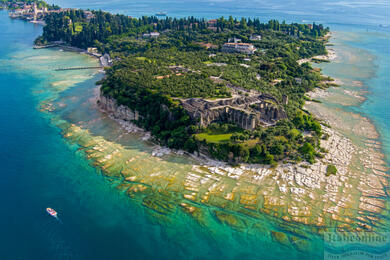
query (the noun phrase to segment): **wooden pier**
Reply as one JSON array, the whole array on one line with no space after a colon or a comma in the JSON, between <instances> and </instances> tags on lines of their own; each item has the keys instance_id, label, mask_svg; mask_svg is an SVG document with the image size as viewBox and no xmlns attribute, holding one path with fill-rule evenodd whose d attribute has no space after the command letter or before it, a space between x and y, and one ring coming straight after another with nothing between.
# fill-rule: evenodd
<instances>
[{"instance_id":1,"label":"wooden pier","mask_svg":"<svg viewBox=\"0 0 390 260\"><path fill-rule=\"evenodd\" d=\"M91 66L87 67L72 67L60 68L56 68L55 71L60 71L75 70L79 70L94 69L101 69L104 67L100 66Z\"/></svg>"}]
</instances>

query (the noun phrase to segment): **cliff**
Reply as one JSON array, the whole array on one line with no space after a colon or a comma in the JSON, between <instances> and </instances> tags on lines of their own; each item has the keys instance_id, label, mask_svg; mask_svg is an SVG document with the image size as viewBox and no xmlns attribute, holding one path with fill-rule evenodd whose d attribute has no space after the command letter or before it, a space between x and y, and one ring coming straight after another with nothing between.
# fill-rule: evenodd
<instances>
[{"instance_id":1,"label":"cliff","mask_svg":"<svg viewBox=\"0 0 390 260\"><path fill-rule=\"evenodd\" d=\"M130 109L130 108L123 105L118 105L115 99L105 96L100 92L98 101L98 105L101 109L110 114L115 118L127 121L138 120L140 117L138 111L134 111Z\"/></svg>"}]
</instances>

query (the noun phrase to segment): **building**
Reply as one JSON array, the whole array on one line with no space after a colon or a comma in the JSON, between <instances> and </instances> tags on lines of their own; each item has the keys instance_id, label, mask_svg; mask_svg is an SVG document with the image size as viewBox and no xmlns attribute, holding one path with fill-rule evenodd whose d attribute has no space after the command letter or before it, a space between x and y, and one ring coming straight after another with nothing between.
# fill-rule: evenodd
<instances>
[{"instance_id":1,"label":"building","mask_svg":"<svg viewBox=\"0 0 390 260\"><path fill-rule=\"evenodd\" d=\"M256 51L255 47L251 44L247 43L225 43L222 48L222 52L237 53L254 54L255 50Z\"/></svg>"},{"instance_id":2,"label":"building","mask_svg":"<svg viewBox=\"0 0 390 260\"><path fill-rule=\"evenodd\" d=\"M211 19L213 20L208 20L207 23L208 29L213 31L216 32L218 30L217 25L217 20L215 19Z\"/></svg>"},{"instance_id":3,"label":"building","mask_svg":"<svg viewBox=\"0 0 390 260\"><path fill-rule=\"evenodd\" d=\"M265 126L275 125L279 120L287 118L287 116L282 106L278 104L277 100L273 97L269 95L254 92L248 95L242 95L224 99L212 100L197 98L181 99L180 102L191 118L198 122L198 126L205 127L215 122L233 123L244 129L253 130L258 126L262 125Z\"/></svg>"},{"instance_id":4,"label":"building","mask_svg":"<svg viewBox=\"0 0 390 260\"><path fill-rule=\"evenodd\" d=\"M262 38L262 36L260 35L251 35L250 38L251 41L260 41Z\"/></svg>"},{"instance_id":5,"label":"building","mask_svg":"<svg viewBox=\"0 0 390 260\"><path fill-rule=\"evenodd\" d=\"M84 13L85 17L88 22L93 18L96 16L90 11L84 11Z\"/></svg>"},{"instance_id":6,"label":"building","mask_svg":"<svg viewBox=\"0 0 390 260\"><path fill-rule=\"evenodd\" d=\"M88 47L87 50L89 53L96 54L98 51L96 47Z\"/></svg>"},{"instance_id":7,"label":"building","mask_svg":"<svg viewBox=\"0 0 390 260\"><path fill-rule=\"evenodd\" d=\"M232 43L230 42L237 43L242 42L242 40L238 38L233 37L235 38L230 38L228 39L228 43Z\"/></svg>"},{"instance_id":8,"label":"building","mask_svg":"<svg viewBox=\"0 0 390 260\"><path fill-rule=\"evenodd\" d=\"M207 23L209 26L216 26L217 24L217 20L215 19L210 19L212 20L208 20Z\"/></svg>"},{"instance_id":9,"label":"building","mask_svg":"<svg viewBox=\"0 0 390 260\"><path fill-rule=\"evenodd\" d=\"M46 7L45 7L42 9L38 9L37 5L34 1L33 8L33 20L36 21L37 21L38 18L43 18L44 15L47 14L47 10L48 11Z\"/></svg>"},{"instance_id":10,"label":"building","mask_svg":"<svg viewBox=\"0 0 390 260\"><path fill-rule=\"evenodd\" d=\"M159 32L150 32L152 33L147 33L143 34L144 39L145 38L150 38L148 37L153 38L157 38L161 35L160 34Z\"/></svg>"}]
</instances>

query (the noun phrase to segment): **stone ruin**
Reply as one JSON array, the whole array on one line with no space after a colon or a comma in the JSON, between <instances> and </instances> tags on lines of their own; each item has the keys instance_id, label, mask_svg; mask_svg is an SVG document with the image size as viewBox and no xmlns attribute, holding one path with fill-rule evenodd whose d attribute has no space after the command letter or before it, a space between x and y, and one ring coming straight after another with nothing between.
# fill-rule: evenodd
<instances>
[{"instance_id":1,"label":"stone ruin","mask_svg":"<svg viewBox=\"0 0 390 260\"><path fill-rule=\"evenodd\" d=\"M257 93L249 96L239 95L231 98L212 100L198 98L182 99L180 100L183 107L195 121L196 119L201 127L205 127L214 122L219 122L234 123L244 129L251 130L255 129L258 125L268 126L276 124L280 120L286 118L286 114L283 108L278 103L275 98L269 95Z\"/></svg>"}]
</instances>

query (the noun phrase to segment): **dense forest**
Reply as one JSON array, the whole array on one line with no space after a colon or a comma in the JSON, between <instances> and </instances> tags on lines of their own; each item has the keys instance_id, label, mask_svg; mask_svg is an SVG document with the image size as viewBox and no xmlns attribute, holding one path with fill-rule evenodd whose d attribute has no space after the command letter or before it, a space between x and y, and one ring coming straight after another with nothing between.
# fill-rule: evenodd
<instances>
[{"instance_id":1,"label":"dense forest","mask_svg":"<svg viewBox=\"0 0 390 260\"><path fill-rule=\"evenodd\" d=\"M318 24L289 24L273 20L264 23L257 19L247 19L221 18L209 21L192 17L179 19L167 17L163 19L152 17L134 18L122 15L114 15L100 11L93 11L93 17L87 17L86 12L78 9L46 16L43 35L36 40L36 44L43 44L59 40L81 48L95 47L102 53L109 53L115 61L113 66L106 69L106 76L100 83L103 94L116 99L118 103L138 111L141 116L136 123L151 132L158 141L171 148L205 152L218 159L236 163L244 162L274 164L278 161L285 160L296 162L305 160L311 163L324 152L319 145L321 138L326 138L322 132L320 123L304 110L305 93L317 87L323 87L323 77L307 63L299 64L297 60L325 54L326 35L330 30ZM271 126L259 126L254 130L245 130L228 122L216 122L205 128L198 125L181 106L179 100L187 98L230 98L234 87L270 94L278 103L282 104L288 117ZM231 39L251 44L258 50L253 54L222 52L222 46ZM150 35L151 32L158 32L155 37ZM288 102L282 103L287 96ZM253 35L260 35L256 40Z\"/></svg>"}]
</instances>

